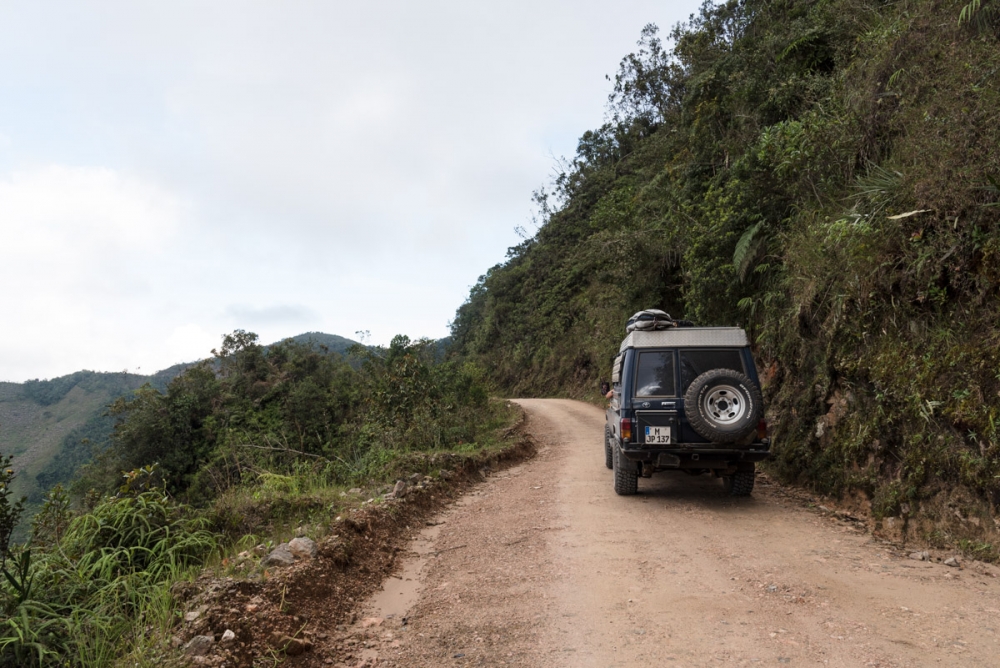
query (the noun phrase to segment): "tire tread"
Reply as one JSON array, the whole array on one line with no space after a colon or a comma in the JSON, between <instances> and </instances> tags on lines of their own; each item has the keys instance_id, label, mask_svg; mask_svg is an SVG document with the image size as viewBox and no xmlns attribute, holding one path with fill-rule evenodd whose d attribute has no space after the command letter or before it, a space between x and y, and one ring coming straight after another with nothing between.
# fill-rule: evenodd
<instances>
[{"instance_id":1,"label":"tire tread","mask_svg":"<svg viewBox=\"0 0 1000 668\"><path fill-rule=\"evenodd\" d=\"M632 467L631 471L622 465L622 457L620 449L615 445L613 458L614 476L614 491L619 495L624 496L637 494L638 489L638 472Z\"/></svg>"},{"instance_id":2,"label":"tire tread","mask_svg":"<svg viewBox=\"0 0 1000 668\"><path fill-rule=\"evenodd\" d=\"M755 479L755 471L751 470L745 471L737 471L732 475L726 477L726 487L727 495L731 497L746 497L751 495L754 487Z\"/></svg>"},{"instance_id":3,"label":"tire tread","mask_svg":"<svg viewBox=\"0 0 1000 668\"><path fill-rule=\"evenodd\" d=\"M611 443L611 438L610 429L606 424L605 429L604 440L605 462L607 469L614 469L613 454Z\"/></svg>"}]
</instances>

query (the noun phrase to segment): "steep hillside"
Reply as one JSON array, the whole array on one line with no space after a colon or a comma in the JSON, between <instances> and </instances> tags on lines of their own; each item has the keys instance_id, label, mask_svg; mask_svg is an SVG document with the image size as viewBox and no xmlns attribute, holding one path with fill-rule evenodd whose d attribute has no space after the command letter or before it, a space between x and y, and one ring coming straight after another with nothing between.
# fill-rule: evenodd
<instances>
[{"instance_id":1,"label":"steep hillside","mask_svg":"<svg viewBox=\"0 0 1000 668\"><path fill-rule=\"evenodd\" d=\"M0 382L0 451L5 455L14 455L14 465L19 474L14 483L15 493L28 496L31 503L37 503L48 488L57 483L68 481L78 464L90 458L89 445L81 440L88 435L96 438L110 434L110 424L104 427L101 418L107 405L116 398L155 379L150 377L133 374L80 372L49 380L35 380L21 384ZM163 386L170 379L165 377L158 382Z\"/></svg>"},{"instance_id":2,"label":"steep hillside","mask_svg":"<svg viewBox=\"0 0 1000 668\"><path fill-rule=\"evenodd\" d=\"M57 484L65 484L72 480L79 467L91 459L96 448L104 447L114 423L106 414L108 405L117 398L149 382L163 388L172 376L150 377L133 374L80 371L69 375L47 380L32 380L22 384L5 382L0 383L0 455L13 456L12 465L16 473L11 487L14 498L27 497L28 514L32 515L40 508L47 491ZM27 536L27 525L22 525L14 536L21 541Z\"/></svg>"},{"instance_id":3,"label":"steep hillside","mask_svg":"<svg viewBox=\"0 0 1000 668\"><path fill-rule=\"evenodd\" d=\"M651 306L706 324L742 324L753 332L771 406L777 473L830 494L856 495L892 533L902 531L936 542L962 542L970 551L993 552L995 505L1000 499L1000 324L1000 246L999 5L911 0L895 3L848 0L747 1L710 5L671 33L674 49L666 51L654 26L644 29L638 52L623 59L605 125L581 137L577 154L550 190L538 194L544 223L533 238L510 250L507 261L484 274L456 315L452 333L458 350L481 362L510 393L591 395L617 347L628 314Z\"/></svg>"}]
</instances>

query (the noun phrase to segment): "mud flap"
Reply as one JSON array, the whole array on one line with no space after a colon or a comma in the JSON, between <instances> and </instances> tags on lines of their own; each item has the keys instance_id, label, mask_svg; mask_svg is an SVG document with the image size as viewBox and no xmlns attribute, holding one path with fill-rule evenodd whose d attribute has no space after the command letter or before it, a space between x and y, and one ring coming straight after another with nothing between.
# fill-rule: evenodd
<instances>
[{"instance_id":1,"label":"mud flap","mask_svg":"<svg viewBox=\"0 0 1000 668\"><path fill-rule=\"evenodd\" d=\"M678 468L680 465L680 458L679 456L667 453L660 453L657 459L657 466L662 467Z\"/></svg>"}]
</instances>

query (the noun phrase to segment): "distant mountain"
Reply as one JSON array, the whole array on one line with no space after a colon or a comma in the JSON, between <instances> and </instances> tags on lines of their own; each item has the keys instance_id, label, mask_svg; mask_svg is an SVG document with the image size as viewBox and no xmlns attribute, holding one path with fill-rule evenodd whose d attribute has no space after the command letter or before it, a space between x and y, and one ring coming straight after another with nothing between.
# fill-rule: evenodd
<instances>
[{"instance_id":1,"label":"distant mountain","mask_svg":"<svg viewBox=\"0 0 1000 668\"><path fill-rule=\"evenodd\" d=\"M309 332L289 338L298 343L309 345L315 349L319 350L324 346L328 351L344 355L353 346L358 345L358 342L341 336L319 332Z\"/></svg>"},{"instance_id":2,"label":"distant mountain","mask_svg":"<svg viewBox=\"0 0 1000 668\"><path fill-rule=\"evenodd\" d=\"M55 484L71 482L81 465L90 461L95 451L104 448L113 429L114 419L106 414L107 406L120 397L130 393L147 383L163 392L171 381L197 362L177 364L151 375L97 372L86 370L47 380L30 380L23 383L0 382L0 454L14 456L13 465L18 474L13 485L14 495L29 497L29 512L35 510ZM358 342L340 336L318 332L308 332L290 338L299 343L332 353L344 354Z\"/></svg>"},{"instance_id":3,"label":"distant mountain","mask_svg":"<svg viewBox=\"0 0 1000 668\"><path fill-rule=\"evenodd\" d=\"M69 481L79 465L91 458L90 444L103 442L111 432L112 419L104 415L106 406L116 399L148 383L161 390L190 364L181 364L151 376L123 373L105 373L86 370L48 380L30 380L24 383L0 382L0 454L14 456L13 465L18 474L13 486L15 494L28 496L30 505L40 503L46 491L56 484Z\"/></svg>"}]
</instances>

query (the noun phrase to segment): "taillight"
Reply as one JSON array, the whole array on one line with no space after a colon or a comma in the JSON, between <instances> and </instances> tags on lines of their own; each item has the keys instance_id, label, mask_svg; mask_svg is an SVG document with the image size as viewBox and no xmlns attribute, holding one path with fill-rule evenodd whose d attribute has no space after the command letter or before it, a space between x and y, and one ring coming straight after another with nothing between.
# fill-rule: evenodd
<instances>
[{"instance_id":1,"label":"taillight","mask_svg":"<svg viewBox=\"0 0 1000 668\"><path fill-rule=\"evenodd\" d=\"M767 436L767 421L763 418L759 420L757 427L757 436L758 440L764 440Z\"/></svg>"},{"instance_id":2,"label":"taillight","mask_svg":"<svg viewBox=\"0 0 1000 668\"><path fill-rule=\"evenodd\" d=\"M625 442L631 441L632 433L632 420L629 418L622 418L620 424L620 429L622 441Z\"/></svg>"}]
</instances>

